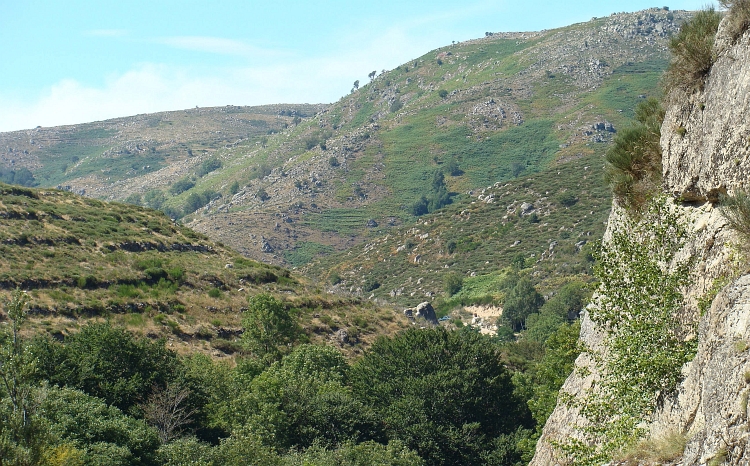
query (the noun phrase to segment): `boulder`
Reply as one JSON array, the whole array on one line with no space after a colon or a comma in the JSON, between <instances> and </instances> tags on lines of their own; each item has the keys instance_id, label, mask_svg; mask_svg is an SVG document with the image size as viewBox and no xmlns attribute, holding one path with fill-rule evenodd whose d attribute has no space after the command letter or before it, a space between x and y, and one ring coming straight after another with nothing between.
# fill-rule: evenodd
<instances>
[{"instance_id":1,"label":"boulder","mask_svg":"<svg viewBox=\"0 0 750 466\"><path fill-rule=\"evenodd\" d=\"M438 325L438 322L435 311L430 302L421 302L415 309L416 312L414 314L416 318L424 318L428 322L434 325Z\"/></svg>"}]
</instances>

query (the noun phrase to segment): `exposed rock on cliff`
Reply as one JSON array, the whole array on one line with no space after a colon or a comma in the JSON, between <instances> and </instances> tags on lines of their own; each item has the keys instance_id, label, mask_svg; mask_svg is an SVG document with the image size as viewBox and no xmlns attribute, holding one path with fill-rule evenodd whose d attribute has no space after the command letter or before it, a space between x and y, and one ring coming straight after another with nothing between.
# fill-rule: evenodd
<instances>
[{"instance_id":1,"label":"exposed rock on cliff","mask_svg":"<svg viewBox=\"0 0 750 466\"><path fill-rule=\"evenodd\" d=\"M693 235L678 255L694 257L690 286L684 292L687 304L682 312L688 317L692 315L699 319L697 355L682 368L683 379L674 394L664 397L644 428L653 439L676 433L686 436L687 442L683 457L670 464L693 465L716 464L744 465L750 460L750 424L747 407L750 390L750 275L746 275L746 260L737 248L738 239L715 204L722 192L731 194L750 189L750 68L750 32L732 45L725 32L726 19L719 30L716 42L716 59L703 90L668 108L662 131L664 191L687 201L678 207L681 216L691 221ZM558 401L558 405L548 421L531 465L571 464L554 444L569 442L571 438L581 438L581 429L588 422L571 403ZM597 370L591 355L606 342L606 335L584 313L580 339L592 351L583 353L576 362L577 369L567 380L561 391L568 399L583 400L590 388ZM621 209L613 209L607 230L611 232L622 226Z\"/></svg>"}]
</instances>

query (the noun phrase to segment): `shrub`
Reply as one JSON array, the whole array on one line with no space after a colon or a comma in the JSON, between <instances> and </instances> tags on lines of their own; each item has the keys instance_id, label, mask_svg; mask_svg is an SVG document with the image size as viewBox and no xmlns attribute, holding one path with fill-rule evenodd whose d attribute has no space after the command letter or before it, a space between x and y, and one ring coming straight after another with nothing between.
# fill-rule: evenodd
<instances>
[{"instance_id":1,"label":"shrub","mask_svg":"<svg viewBox=\"0 0 750 466\"><path fill-rule=\"evenodd\" d=\"M374 291L376 289L380 288L381 284L375 279L371 277L368 277L363 285L363 291L368 292Z\"/></svg>"},{"instance_id":2,"label":"shrub","mask_svg":"<svg viewBox=\"0 0 750 466\"><path fill-rule=\"evenodd\" d=\"M720 210L722 214L726 219L729 226L741 236L746 247L750 245L750 197L747 192L740 191L731 196L722 196L720 199Z\"/></svg>"},{"instance_id":3,"label":"shrub","mask_svg":"<svg viewBox=\"0 0 750 466\"><path fill-rule=\"evenodd\" d=\"M685 298L682 293L691 278L692 257L678 258L677 254L689 239L689 226L674 209L669 198L662 196L653 200L641 218L634 220L627 216L623 217L621 226L602 246L595 271L600 283L598 296L590 310L590 319L607 332L604 343L608 349L607 355L595 352L592 356L599 366L600 379L596 387L581 398L567 402L579 407L581 414L591 422L580 430L586 441L571 441L562 447L577 464L590 465L605 463L617 452L632 445L647 433L642 424L655 410L660 399L673 393L682 377L681 367L694 357L698 342L688 336L695 335L698 320L684 314Z\"/></svg>"},{"instance_id":4,"label":"shrub","mask_svg":"<svg viewBox=\"0 0 750 466\"><path fill-rule=\"evenodd\" d=\"M673 57L663 79L666 95L670 95L673 90L677 90L687 93L702 90L706 77L712 66L715 58L713 48L715 36L722 16L712 8L698 12L691 20L683 24L678 34L671 38L669 47Z\"/></svg>"},{"instance_id":5,"label":"shrub","mask_svg":"<svg viewBox=\"0 0 750 466\"><path fill-rule=\"evenodd\" d=\"M632 126L621 131L615 136L613 146L607 151L606 160L605 179L609 184L617 200L626 207L633 207L638 211L646 202L660 187L662 172L662 156L660 144L661 130L661 124L664 118L664 110L656 99L651 98L639 104L635 109L636 121Z\"/></svg>"},{"instance_id":6,"label":"shrub","mask_svg":"<svg viewBox=\"0 0 750 466\"><path fill-rule=\"evenodd\" d=\"M220 160L216 158L211 158L204 161L198 169L196 173L198 177L202 177L209 173L218 169L222 167L222 164Z\"/></svg>"},{"instance_id":7,"label":"shrub","mask_svg":"<svg viewBox=\"0 0 750 466\"><path fill-rule=\"evenodd\" d=\"M398 99L397 99L391 104L390 108L390 112L393 113L397 112L398 111L403 107L403 103Z\"/></svg>"},{"instance_id":8,"label":"shrub","mask_svg":"<svg viewBox=\"0 0 750 466\"><path fill-rule=\"evenodd\" d=\"M238 181L234 181L230 186L229 189L229 193L232 195L237 194L239 191L240 186Z\"/></svg>"},{"instance_id":9,"label":"shrub","mask_svg":"<svg viewBox=\"0 0 750 466\"><path fill-rule=\"evenodd\" d=\"M265 202L266 200L270 199L270 195L262 188L261 188L257 191L256 196L261 202Z\"/></svg>"},{"instance_id":10,"label":"shrub","mask_svg":"<svg viewBox=\"0 0 750 466\"><path fill-rule=\"evenodd\" d=\"M187 178L182 178L184 179L179 180L172 185L169 189L170 193L174 195L178 195L190 189L195 186L194 182ZM148 193L147 195L147 203L148 201Z\"/></svg>"},{"instance_id":11,"label":"shrub","mask_svg":"<svg viewBox=\"0 0 750 466\"><path fill-rule=\"evenodd\" d=\"M730 36L732 43L735 43L739 38L750 26L750 0L719 0L719 4L723 7L728 9L726 24L726 31Z\"/></svg>"},{"instance_id":12,"label":"shrub","mask_svg":"<svg viewBox=\"0 0 750 466\"><path fill-rule=\"evenodd\" d=\"M463 277L459 274L455 272L447 274L444 278L444 289L447 296L450 297L454 295L460 291L463 286Z\"/></svg>"},{"instance_id":13,"label":"shrub","mask_svg":"<svg viewBox=\"0 0 750 466\"><path fill-rule=\"evenodd\" d=\"M338 160L335 156L333 156L329 158L329 165L332 167L338 167L340 164Z\"/></svg>"},{"instance_id":14,"label":"shrub","mask_svg":"<svg viewBox=\"0 0 750 466\"><path fill-rule=\"evenodd\" d=\"M438 95L442 98L444 99L445 98L448 96L448 91L444 89L442 89L438 91Z\"/></svg>"},{"instance_id":15,"label":"shrub","mask_svg":"<svg viewBox=\"0 0 750 466\"><path fill-rule=\"evenodd\" d=\"M221 295L221 291L217 288L212 288L212 289L208 291L208 296L212 298L219 298Z\"/></svg>"}]
</instances>

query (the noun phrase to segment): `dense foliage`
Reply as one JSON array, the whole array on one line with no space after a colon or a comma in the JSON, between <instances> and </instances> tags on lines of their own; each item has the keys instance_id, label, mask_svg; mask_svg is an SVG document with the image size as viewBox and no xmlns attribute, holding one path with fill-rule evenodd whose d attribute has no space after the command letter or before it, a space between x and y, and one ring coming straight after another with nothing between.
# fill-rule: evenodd
<instances>
[{"instance_id":1,"label":"dense foliage","mask_svg":"<svg viewBox=\"0 0 750 466\"><path fill-rule=\"evenodd\" d=\"M200 356L180 356L165 347L164 341L151 341L105 323L92 323L60 341L47 336L21 337L29 300L18 290L4 307L10 323L0 329L0 465L74 464L79 465L245 465L459 465L468 464L519 465L530 457L538 432L575 357L577 330L565 323L549 337L549 352L538 342L534 358L515 346L467 329L452 331L441 328L408 330L389 338L382 337L357 360L349 362L337 348L302 343L296 319L276 298L262 294L251 297L245 320L245 355L235 367ZM513 365L525 368L526 376L511 369Z\"/></svg>"}]
</instances>

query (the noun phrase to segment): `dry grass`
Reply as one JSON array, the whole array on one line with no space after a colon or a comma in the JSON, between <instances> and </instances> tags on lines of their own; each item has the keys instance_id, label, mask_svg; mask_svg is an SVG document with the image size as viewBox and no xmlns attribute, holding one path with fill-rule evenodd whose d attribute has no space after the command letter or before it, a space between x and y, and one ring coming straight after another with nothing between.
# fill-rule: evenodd
<instances>
[{"instance_id":1,"label":"dry grass","mask_svg":"<svg viewBox=\"0 0 750 466\"><path fill-rule=\"evenodd\" d=\"M733 43L736 43L739 38L747 31L750 26L750 0L719 0L719 4L728 10L727 17L726 31L729 35Z\"/></svg>"},{"instance_id":2,"label":"dry grass","mask_svg":"<svg viewBox=\"0 0 750 466\"><path fill-rule=\"evenodd\" d=\"M676 460L682 456L687 442L686 436L680 432L672 431L658 438L643 440L634 446L633 449L625 454L622 459L625 465L633 466L640 465L659 465L665 462Z\"/></svg>"},{"instance_id":3,"label":"dry grass","mask_svg":"<svg viewBox=\"0 0 750 466\"><path fill-rule=\"evenodd\" d=\"M711 8L699 12L689 21L682 26L679 33L670 40L669 48L672 53L672 62L663 77L663 85L665 89L665 95L677 98L672 91L679 91L678 95L684 93L690 94L703 89L705 79L709 72L715 59L714 48L714 41L722 15Z\"/></svg>"}]
</instances>

